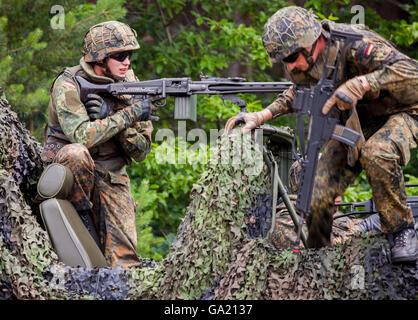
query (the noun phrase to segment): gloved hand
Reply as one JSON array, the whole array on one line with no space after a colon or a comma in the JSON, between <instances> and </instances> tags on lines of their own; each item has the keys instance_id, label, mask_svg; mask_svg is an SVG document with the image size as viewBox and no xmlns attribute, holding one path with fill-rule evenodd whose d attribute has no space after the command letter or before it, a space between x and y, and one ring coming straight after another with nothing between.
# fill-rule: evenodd
<instances>
[{"instance_id":1,"label":"gloved hand","mask_svg":"<svg viewBox=\"0 0 418 320\"><path fill-rule=\"evenodd\" d=\"M139 121L147 121L150 119L151 109L150 103L147 103L148 100L139 100L126 107L125 107L119 110L120 111L126 114L130 119L129 124L130 122L130 125Z\"/></svg>"},{"instance_id":2,"label":"gloved hand","mask_svg":"<svg viewBox=\"0 0 418 320\"><path fill-rule=\"evenodd\" d=\"M245 123L244 127L241 130L241 134L244 134L261 125L266 121L272 118L272 114L269 109L265 109L258 112L252 112L232 117L228 120L225 126L225 130L228 134L238 123Z\"/></svg>"},{"instance_id":3,"label":"gloved hand","mask_svg":"<svg viewBox=\"0 0 418 320\"><path fill-rule=\"evenodd\" d=\"M114 113L113 111L103 99L103 98L96 94L89 94L88 93L86 102L84 104L85 106L90 119L92 121L99 119L103 119L113 114Z\"/></svg>"},{"instance_id":4,"label":"gloved hand","mask_svg":"<svg viewBox=\"0 0 418 320\"><path fill-rule=\"evenodd\" d=\"M336 103L337 107L341 110L345 110L350 109L356 106L358 101L362 99L365 93L370 90L370 86L367 80L364 76L359 76L351 79L340 85L334 93L323 106L322 113L327 114Z\"/></svg>"},{"instance_id":5,"label":"gloved hand","mask_svg":"<svg viewBox=\"0 0 418 320\"><path fill-rule=\"evenodd\" d=\"M143 99L145 100L141 100L142 109L142 113L140 118L139 121L146 121L150 120L150 119L152 108L151 104L149 99Z\"/></svg>"},{"instance_id":6,"label":"gloved hand","mask_svg":"<svg viewBox=\"0 0 418 320\"><path fill-rule=\"evenodd\" d=\"M134 127L137 131L138 132L146 136L151 140L151 136L153 129L153 125L151 120L147 120L149 121L143 121L137 122L134 126Z\"/></svg>"}]
</instances>

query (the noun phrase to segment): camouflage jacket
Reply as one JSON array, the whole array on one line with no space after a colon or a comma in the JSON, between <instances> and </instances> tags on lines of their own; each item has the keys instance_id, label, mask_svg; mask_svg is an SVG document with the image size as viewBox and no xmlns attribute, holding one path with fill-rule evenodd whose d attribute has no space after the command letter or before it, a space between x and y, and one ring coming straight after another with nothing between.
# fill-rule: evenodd
<instances>
[{"instance_id":1,"label":"camouflage jacket","mask_svg":"<svg viewBox=\"0 0 418 320\"><path fill-rule=\"evenodd\" d=\"M131 163L131 158L137 161L143 161L151 149L151 136L152 126L151 122L133 122L131 117L123 108L132 103L132 97L115 98L111 97L103 97L107 104L118 111L102 120L90 121L85 106L80 100L74 75L79 75L94 83L107 83L115 81L109 78L98 76L94 73L93 68L81 58L79 66L65 69L56 79L51 89L51 95L49 107L49 121L45 131L45 143L42 155L42 160L47 163L51 162L58 151L65 145L69 143L79 143L87 147L96 165L96 169L104 173L109 172L126 175L124 166ZM127 81L133 81L138 80L130 69L127 75Z\"/></svg>"},{"instance_id":2,"label":"camouflage jacket","mask_svg":"<svg viewBox=\"0 0 418 320\"><path fill-rule=\"evenodd\" d=\"M327 37L332 29L359 33L363 35L363 39L352 43L343 54L342 61L343 68L339 69L337 75L337 87L347 80L360 75L365 75L372 89L358 102L357 109L363 130L373 132L381 126L392 113L407 112L418 120L418 62L399 52L391 43L363 25L338 24L324 19L322 23L323 33ZM313 87L321 77L326 57L327 48L323 49L313 67L308 72L287 72L289 76L295 85L278 96L276 100L267 107L272 113L274 117L293 112L292 105L294 94L293 88L296 86L301 87ZM343 45L338 41L333 42L327 41L330 47L330 55L328 63L333 64L339 49Z\"/></svg>"}]
</instances>

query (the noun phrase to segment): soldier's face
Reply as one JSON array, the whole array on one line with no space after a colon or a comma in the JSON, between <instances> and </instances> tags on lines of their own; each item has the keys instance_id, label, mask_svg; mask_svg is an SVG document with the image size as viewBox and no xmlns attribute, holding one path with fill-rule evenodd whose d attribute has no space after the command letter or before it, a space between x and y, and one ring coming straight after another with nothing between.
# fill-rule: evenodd
<instances>
[{"instance_id":1,"label":"soldier's face","mask_svg":"<svg viewBox=\"0 0 418 320\"><path fill-rule=\"evenodd\" d=\"M303 72L308 70L309 68L309 64L306 59L304 55L299 51L299 53L296 59L294 59L293 54L289 56L288 55L288 60L292 60L290 62L286 62L286 58L282 60L285 65L289 71L291 71L295 69L295 71L299 71ZM325 47L326 46L326 42L325 38L321 35L317 41L312 57L312 58L315 63L319 55ZM311 52L312 48L312 45L304 49L307 52Z\"/></svg>"},{"instance_id":2,"label":"soldier's face","mask_svg":"<svg viewBox=\"0 0 418 320\"><path fill-rule=\"evenodd\" d=\"M130 65L130 58L131 57L127 56L126 57L123 61L119 61L110 57L107 61L107 66L111 74L118 77L123 78L125 77Z\"/></svg>"},{"instance_id":3,"label":"soldier's face","mask_svg":"<svg viewBox=\"0 0 418 320\"><path fill-rule=\"evenodd\" d=\"M283 61L289 71L296 69L300 71L304 71L308 70L309 66L309 65L304 56L300 51L295 61L291 62L287 62Z\"/></svg>"}]
</instances>

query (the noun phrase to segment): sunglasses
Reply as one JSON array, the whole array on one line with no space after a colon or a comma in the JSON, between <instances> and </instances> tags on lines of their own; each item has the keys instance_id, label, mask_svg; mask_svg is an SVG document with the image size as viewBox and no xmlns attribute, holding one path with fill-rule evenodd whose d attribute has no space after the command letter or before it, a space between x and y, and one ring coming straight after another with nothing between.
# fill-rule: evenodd
<instances>
[{"instance_id":1,"label":"sunglasses","mask_svg":"<svg viewBox=\"0 0 418 320\"><path fill-rule=\"evenodd\" d=\"M117 53L109 56L109 58L111 58L120 62L124 62L127 57L131 58L132 52L133 51L125 51L123 52Z\"/></svg>"},{"instance_id":2,"label":"sunglasses","mask_svg":"<svg viewBox=\"0 0 418 320\"><path fill-rule=\"evenodd\" d=\"M286 57L282 59L283 62L288 63L293 63L298 59L300 52L301 51L297 51L293 53Z\"/></svg>"}]
</instances>

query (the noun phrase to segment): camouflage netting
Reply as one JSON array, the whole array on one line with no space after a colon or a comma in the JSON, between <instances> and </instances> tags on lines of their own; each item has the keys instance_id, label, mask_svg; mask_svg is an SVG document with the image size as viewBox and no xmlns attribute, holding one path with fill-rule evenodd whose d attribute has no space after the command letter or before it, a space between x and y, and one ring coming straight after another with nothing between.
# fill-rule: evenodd
<instances>
[{"instance_id":1,"label":"camouflage netting","mask_svg":"<svg viewBox=\"0 0 418 320\"><path fill-rule=\"evenodd\" d=\"M390 264L388 243L379 237L357 236L332 248L326 248L318 250L303 250L299 256L293 255L292 251L287 249L278 250L266 241L260 238L245 242L235 261L230 267L220 283L219 287L215 289L215 299L364 299L417 299L418 278L416 266L402 266Z\"/></svg>"},{"instance_id":2,"label":"camouflage netting","mask_svg":"<svg viewBox=\"0 0 418 320\"><path fill-rule=\"evenodd\" d=\"M267 238L260 238L269 228L269 172L262 162L256 146L248 140L241 144L241 136L222 137L218 145L221 151L208 165L206 170L194 186L191 195L191 202L168 254L160 263L144 260L144 268L97 268L89 269L68 267L59 262L46 233L36 217L37 206L29 201L34 197L33 188L42 170L42 165L39 158L40 145L24 128L6 100L0 99L0 162L0 299L222 299L317 299L340 298L358 299L417 298L417 266L392 266L388 260L388 242L379 237L367 237L358 235L331 248L316 250L306 250L296 257L287 249L276 249ZM261 167L254 166L256 160Z\"/></svg>"},{"instance_id":3,"label":"camouflage netting","mask_svg":"<svg viewBox=\"0 0 418 320\"><path fill-rule=\"evenodd\" d=\"M193 188L191 195L192 200L185 217L179 228L177 236L171 247L168 255L157 267L161 272L151 285L153 295L148 298L191 299L199 297L205 289L209 288L217 278L226 272L230 262L234 261L243 241L247 236L247 231L244 225L244 217L247 213L253 201L257 202L257 196L267 193L266 168L254 166L255 157L262 165L262 154L249 139L241 139L240 135L229 138L225 137L218 144L220 152L209 164L207 168Z\"/></svg>"}]
</instances>

